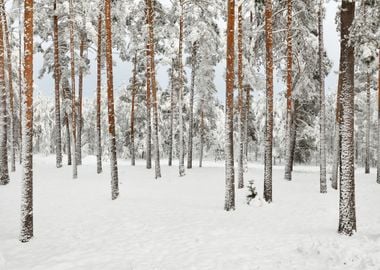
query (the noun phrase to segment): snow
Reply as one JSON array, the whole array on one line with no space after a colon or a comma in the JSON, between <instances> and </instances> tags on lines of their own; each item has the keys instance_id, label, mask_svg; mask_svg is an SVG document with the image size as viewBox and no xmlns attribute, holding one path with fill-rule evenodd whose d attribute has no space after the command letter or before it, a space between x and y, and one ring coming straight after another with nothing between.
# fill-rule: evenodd
<instances>
[{"instance_id":1,"label":"snow","mask_svg":"<svg viewBox=\"0 0 380 270\"><path fill-rule=\"evenodd\" d=\"M328 188L328 194L319 195L319 171L317 167L295 167L292 181L283 181L283 167L273 167L273 204L267 204L259 200L248 206L245 197L247 190L237 190L236 212L223 212L224 198L224 163L204 162L204 168L189 169L185 177L179 178L177 163L172 167L162 166L162 179L154 180L154 170L145 170L145 162L139 160L136 167L131 167L128 161L119 160L120 197L116 201L111 201L109 164L104 164L104 174L96 175L96 157L86 157L79 168L78 179L72 180L70 167L55 169L55 157L36 156L34 168L34 215L35 237L28 243L23 244L18 241L20 212L20 167L11 177L10 185L0 187L0 269L60 270L81 269L161 269L165 270L178 269L261 269L361 269L380 269L380 213L378 209L380 202L380 185L376 184L375 169L371 175L365 175L363 169L357 169L356 178L358 232L352 238L337 234L338 218L338 192ZM260 198L263 190L263 166L250 164L249 170L245 177L246 181L254 179Z\"/></svg>"}]
</instances>

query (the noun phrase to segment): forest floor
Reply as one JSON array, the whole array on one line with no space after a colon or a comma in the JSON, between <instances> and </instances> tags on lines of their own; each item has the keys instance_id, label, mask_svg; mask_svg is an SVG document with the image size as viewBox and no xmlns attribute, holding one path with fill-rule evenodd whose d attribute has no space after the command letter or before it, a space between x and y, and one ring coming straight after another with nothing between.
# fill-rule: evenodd
<instances>
[{"instance_id":1,"label":"forest floor","mask_svg":"<svg viewBox=\"0 0 380 270\"><path fill-rule=\"evenodd\" d=\"M104 174L96 175L96 160L92 157L85 158L79 169L79 179L72 180L70 167L55 169L55 157L36 156L35 160L34 179L34 220L35 236L28 244L18 242L20 211L20 170L13 174L9 185L0 187L0 269L45 270L111 269L136 270L234 269L238 270L343 269L380 269L380 186L375 182L376 169L366 176L360 167L356 173L356 190L358 231L352 238L337 234L338 218L338 192L329 188L328 194L319 195L319 171L317 167L306 167L296 166L292 182L283 180L283 167L275 167L273 174L273 203L268 205L258 198L250 207L246 203L246 189L237 191L236 212L223 212L224 198L224 163L205 162L205 167L187 170L184 178L178 178L178 167L162 166L162 179L154 180L153 170L146 170L143 161L139 161L136 167L131 167L127 161L119 161L120 197L115 201L111 201L109 165L104 163ZM263 166L251 164L245 180L255 179L260 198L262 193Z\"/></svg>"}]
</instances>

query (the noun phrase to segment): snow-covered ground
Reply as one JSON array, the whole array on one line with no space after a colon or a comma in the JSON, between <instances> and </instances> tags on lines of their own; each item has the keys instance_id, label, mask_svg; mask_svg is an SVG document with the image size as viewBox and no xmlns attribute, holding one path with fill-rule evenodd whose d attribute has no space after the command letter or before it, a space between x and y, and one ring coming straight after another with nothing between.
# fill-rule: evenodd
<instances>
[{"instance_id":1,"label":"snow-covered ground","mask_svg":"<svg viewBox=\"0 0 380 270\"><path fill-rule=\"evenodd\" d=\"M294 182L283 181L283 167L274 167L273 203L269 205L257 201L249 207L245 202L245 190L238 190L236 212L223 212L224 190L224 172L223 163L206 163L204 168L187 169L187 175L182 178L177 177L178 168L162 166L163 179L154 180L152 171L146 170L141 161L136 167L129 166L129 162L119 160L120 198L111 202L109 168L104 163L104 173L97 176L95 158L89 157L79 169L79 179L71 180L71 167L55 169L53 156L48 158L37 156L35 160L34 193L34 216L35 236L31 242L22 244L18 241L20 205L20 170L13 175L9 185L0 187L0 269L45 270L68 269L121 269L125 270L154 269L164 270L203 269L269 269L300 269L304 270L321 269L380 269L380 186L375 183L375 170L368 176L359 168L356 175L358 233L351 238L337 235L338 215L338 192L330 189L326 195L319 194L319 173L317 167L295 167ZM251 165L245 179L254 179L261 197L263 168L258 165Z\"/></svg>"}]
</instances>

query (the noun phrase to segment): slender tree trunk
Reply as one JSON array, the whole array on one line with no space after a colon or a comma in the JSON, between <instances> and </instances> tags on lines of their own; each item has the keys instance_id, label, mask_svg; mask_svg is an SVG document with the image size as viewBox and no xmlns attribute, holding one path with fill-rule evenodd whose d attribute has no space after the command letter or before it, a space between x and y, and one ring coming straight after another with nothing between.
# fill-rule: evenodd
<instances>
[{"instance_id":1,"label":"slender tree trunk","mask_svg":"<svg viewBox=\"0 0 380 270\"><path fill-rule=\"evenodd\" d=\"M193 136L194 116L194 112L193 114L194 106L194 90L195 86L196 70L196 64L197 52L198 42L196 41L193 43L192 52L191 62L192 64L191 85L190 90L190 112L189 121L188 142L188 151L187 168L190 169L192 168L193 142Z\"/></svg>"},{"instance_id":2,"label":"slender tree trunk","mask_svg":"<svg viewBox=\"0 0 380 270\"><path fill-rule=\"evenodd\" d=\"M109 129L110 147L109 145L110 152L111 178L112 200L116 200L119 194L118 179L118 169L117 165L116 144L115 119L114 108L113 83L112 48L112 43L111 20L111 0L105 0L105 15L106 37L106 52L107 74L107 85L108 107L108 117Z\"/></svg>"},{"instance_id":3,"label":"slender tree trunk","mask_svg":"<svg viewBox=\"0 0 380 270\"><path fill-rule=\"evenodd\" d=\"M5 83L5 78L4 59L5 57L4 39L2 38L0 40L0 92L1 98L0 103L1 101L0 108L1 108L0 115L0 169L1 167L0 174L0 185L5 185L9 183L8 159L7 142L8 123L7 110L7 93ZM0 18L0 37L4 37L3 36L3 15ZM0 1L1 7L3 2L2 0Z\"/></svg>"},{"instance_id":4,"label":"slender tree trunk","mask_svg":"<svg viewBox=\"0 0 380 270\"><path fill-rule=\"evenodd\" d=\"M98 28L97 61L97 113L96 118L97 140L97 172L98 174L102 173L102 157L101 134L101 90L102 76L101 72L102 50L102 11L99 12L98 21Z\"/></svg>"},{"instance_id":5,"label":"slender tree trunk","mask_svg":"<svg viewBox=\"0 0 380 270\"><path fill-rule=\"evenodd\" d=\"M294 119L292 119L293 113L293 102L292 98L293 80L293 62L292 41L292 37L293 33L292 28L292 0L287 0L287 92L286 96L287 100L286 128L286 139L285 137L286 145L286 157L285 174L284 176L285 180L292 180L292 157L291 159L292 151L292 140L291 142L292 124Z\"/></svg>"},{"instance_id":6,"label":"slender tree trunk","mask_svg":"<svg viewBox=\"0 0 380 270\"><path fill-rule=\"evenodd\" d=\"M228 4L227 33L227 44L226 67L226 104L225 137L225 163L226 161L225 176L226 180L225 201L224 210L228 211L235 210L235 189L234 170L233 127L233 117L234 113L233 110L234 88L234 38L235 6L235 0L228 0Z\"/></svg>"},{"instance_id":7,"label":"slender tree trunk","mask_svg":"<svg viewBox=\"0 0 380 270\"><path fill-rule=\"evenodd\" d=\"M24 73L25 83L25 104L23 132L24 139L23 140L24 144L23 163L22 191L21 216L21 227L20 242L28 242L33 236L33 0L25 0L24 29L24 47L25 57L24 61L25 65Z\"/></svg>"},{"instance_id":8,"label":"slender tree trunk","mask_svg":"<svg viewBox=\"0 0 380 270\"><path fill-rule=\"evenodd\" d=\"M66 122L65 120L66 130L66 144L67 158L67 162L68 166L71 166L72 164L71 145L71 139L69 123L70 123L69 116L66 112L66 118L65 116Z\"/></svg>"},{"instance_id":9,"label":"slender tree trunk","mask_svg":"<svg viewBox=\"0 0 380 270\"><path fill-rule=\"evenodd\" d=\"M76 102L75 79L75 61L74 56L75 58L74 51L74 19L73 0L69 0L69 10L70 16L69 20L70 36L70 46L71 78L72 110L72 144L71 142L72 147L72 151L71 151L74 156L72 160L73 170L73 179L76 179L78 177L77 172L77 168L76 147L77 141L76 126L77 119L76 112Z\"/></svg>"},{"instance_id":10,"label":"slender tree trunk","mask_svg":"<svg viewBox=\"0 0 380 270\"><path fill-rule=\"evenodd\" d=\"M19 83L19 155L20 161L19 159L20 165L22 162L22 112L22 30L21 32L22 26L22 21L21 17L22 15L21 6L22 0L18 0L19 8L19 31L18 29L19 37L19 61L18 65Z\"/></svg>"},{"instance_id":11,"label":"slender tree trunk","mask_svg":"<svg viewBox=\"0 0 380 270\"><path fill-rule=\"evenodd\" d=\"M367 111L366 112L366 127L365 146L365 174L369 174L370 172L370 136L371 116L371 104L370 106L371 98L370 79L370 74L368 71L366 75L367 75L366 94L367 94L366 99L366 107Z\"/></svg>"},{"instance_id":12,"label":"slender tree trunk","mask_svg":"<svg viewBox=\"0 0 380 270\"><path fill-rule=\"evenodd\" d=\"M200 108L201 110L200 115L201 113L200 128L200 150L199 163L199 167L202 167L203 165L203 160L204 142L204 98L202 98Z\"/></svg>"},{"instance_id":13,"label":"slender tree trunk","mask_svg":"<svg viewBox=\"0 0 380 270\"><path fill-rule=\"evenodd\" d=\"M273 134L273 49L272 26L272 0L265 0L265 25L266 57L266 93L267 97L266 112L265 153L264 176L264 198L268 203L272 202L272 156Z\"/></svg>"},{"instance_id":14,"label":"slender tree trunk","mask_svg":"<svg viewBox=\"0 0 380 270\"><path fill-rule=\"evenodd\" d=\"M136 81L137 65L137 53L135 53L134 60L133 78L132 81L132 91L131 118L130 120L131 124L130 138L131 142L130 151L131 149L131 165L134 166L135 166L135 148L134 137L135 129L134 131L135 105L136 86L137 80Z\"/></svg>"},{"instance_id":15,"label":"slender tree trunk","mask_svg":"<svg viewBox=\"0 0 380 270\"><path fill-rule=\"evenodd\" d=\"M318 16L319 38L319 72L320 78L319 76L320 90L320 193L327 193L326 172L326 136L325 113L325 75L323 59L324 57L324 51L323 28L323 0L320 0L319 7Z\"/></svg>"},{"instance_id":16,"label":"slender tree trunk","mask_svg":"<svg viewBox=\"0 0 380 270\"><path fill-rule=\"evenodd\" d=\"M170 114L170 124L169 143L169 154L168 165L171 166L172 166L173 154L173 140L174 118L174 108L175 110L174 101L174 93L175 89L174 88L174 75L175 61L176 60L172 59L171 79L171 87L170 106L171 109Z\"/></svg>"},{"instance_id":17,"label":"slender tree trunk","mask_svg":"<svg viewBox=\"0 0 380 270\"><path fill-rule=\"evenodd\" d=\"M10 113L10 139L11 143L10 150L11 172L15 172L16 168L15 164L16 162L15 152L16 144L16 124L15 120L14 99L13 79L12 58L12 54L10 44L10 36L8 28L7 17L5 11L4 2L2 5L2 18L3 16L5 42L7 55L6 60L7 58L8 80L9 93Z\"/></svg>"},{"instance_id":18,"label":"slender tree trunk","mask_svg":"<svg viewBox=\"0 0 380 270\"><path fill-rule=\"evenodd\" d=\"M54 12L53 21L54 27L53 25L54 31L53 35L54 51L54 69L55 91L55 120L56 132L55 136L56 164L57 169L62 167L62 150L61 119L60 96L60 71L59 48L59 32L58 27L57 4L57 0L54 0Z\"/></svg>"},{"instance_id":19,"label":"slender tree trunk","mask_svg":"<svg viewBox=\"0 0 380 270\"><path fill-rule=\"evenodd\" d=\"M248 163L248 155L249 141L248 128L249 124L250 110L251 88L248 84L245 88L246 97L245 104L245 118L244 123L245 121L244 128L244 136L245 140L244 149L245 159Z\"/></svg>"},{"instance_id":20,"label":"slender tree trunk","mask_svg":"<svg viewBox=\"0 0 380 270\"><path fill-rule=\"evenodd\" d=\"M146 23L147 27L146 48L147 61L146 66L146 96L147 118L147 134L146 141L147 139L146 146L146 168L151 170L152 166L151 162L152 163L151 159L152 155L151 153L152 151L152 140L151 117L151 66L150 62L151 54L150 46L149 29L149 16L148 5L147 0L146 1Z\"/></svg>"},{"instance_id":21,"label":"slender tree trunk","mask_svg":"<svg viewBox=\"0 0 380 270\"><path fill-rule=\"evenodd\" d=\"M242 6L242 2L238 7L238 108L239 112L238 117L239 142L238 168L238 188L240 189L244 188L244 137L243 104L243 90L244 92L243 85L243 21Z\"/></svg>"},{"instance_id":22,"label":"slender tree trunk","mask_svg":"<svg viewBox=\"0 0 380 270\"><path fill-rule=\"evenodd\" d=\"M82 118L83 96L83 68L82 63L79 68L78 81L79 86L78 87L78 112L77 121L78 125L77 130L77 147L76 145L77 150L76 154L77 162L78 165L82 165ZM86 39L85 34L82 34L80 42L80 59L83 61L85 42Z\"/></svg>"},{"instance_id":23,"label":"slender tree trunk","mask_svg":"<svg viewBox=\"0 0 380 270\"><path fill-rule=\"evenodd\" d=\"M339 215L339 233L350 236L356 231L355 188L354 165L354 59L354 47L349 43L350 29L354 18L355 10L355 2L343 0L341 8L341 50L343 51L344 57L339 61L342 61L342 101L342 119L341 132L342 138L341 175L340 192Z\"/></svg>"},{"instance_id":24,"label":"slender tree trunk","mask_svg":"<svg viewBox=\"0 0 380 270\"><path fill-rule=\"evenodd\" d=\"M378 127L377 132L377 183L380 184L380 49L378 55L379 55L378 68L378 119L377 123Z\"/></svg>"},{"instance_id":25,"label":"slender tree trunk","mask_svg":"<svg viewBox=\"0 0 380 270\"><path fill-rule=\"evenodd\" d=\"M152 87L153 109L153 129L154 133L153 134L154 138L155 164L155 177L156 179L161 177L160 160L160 153L159 134L158 111L157 88L156 82L155 59L154 33L154 12L152 0L148 0L148 18L149 22L148 24L149 28L150 52L151 50L150 57L150 63L151 67L150 72L151 70L150 76Z\"/></svg>"},{"instance_id":26,"label":"slender tree trunk","mask_svg":"<svg viewBox=\"0 0 380 270\"><path fill-rule=\"evenodd\" d=\"M179 25L180 23L179 44L179 53L178 57L179 65L179 93L178 97L179 117L179 173L180 177L185 175L184 159L184 139L183 118L183 93L184 89L183 66L183 61L182 57L183 51L183 31L184 17L183 12L184 14L183 8L184 10L183 4L184 6L183 0L180 0L180 18Z\"/></svg>"}]
</instances>

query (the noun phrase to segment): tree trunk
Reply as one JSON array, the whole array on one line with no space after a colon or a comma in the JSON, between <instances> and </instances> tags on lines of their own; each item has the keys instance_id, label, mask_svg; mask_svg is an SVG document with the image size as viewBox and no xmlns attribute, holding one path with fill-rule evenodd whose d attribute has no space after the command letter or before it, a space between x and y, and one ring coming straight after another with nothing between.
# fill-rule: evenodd
<instances>
[{"instance_id":1,"label":"tree trunk","mask_svg":"<svg viewBox=\"0 0 380 270\"><path fill-rule=\"evenodd\" d=\"M119 194L118 179L118 169L117 165L116 144L115 119L114 108L113 83L112 48L112 43L111 20L111 5L110 0L105 0L105 15L106 37L106 52L107 74L107 86L108 108L108 117L109 129L110 147L109 145L110 152L111 180L112 200L116 200Z\"/></svg>"},{"instance_id":2,"label":"tree trunk","mask_svg":"<svg viewBox=\"0 0 380 270\"><path fill-rule=\"evenodd\" d=\"M8 159L7 142L8 123L7 110L7 93L5 83L5 76L4 61L5 55L4 40L1 38L0 41L0 92L1 98L0 103L1 101L0 108L1 108L0 115L0 169L1 167L0 174L0 185L5 185L9 183ZM3 37L3 19L4 18L0 17L0 38ZM3 4L2 0L0 1L1 7Z\"/></svg>"},{"instance_id":3,"label":"tree trunk","mask_svg":"<svg viewBox=\"0 0 380 270\"><path fill-rule=\"evenodd\" d=\"M21 227L20 242L28 242L33 236L33 0L25 0L24 27L24 42L25 54L24 59L25 67L24 71L25 85L25 97L24 101L25 107L23 118L24 122L23 128L23 140L24 144L23 163L22 191L21 216Z\"/></svg>"},{"instance_id":4,"label":"tree trunk","mask_svg":"<svg viewBox=\"0 0 380 270\"><path fill-rule=\"evenodd\" d=\"M172 166L173 154L173 135L174 123L174 107L175 109L174 102L174 75L175 61L176 60L172 59L171 79L171 87L170 106L171 109L170 114L170 124L169 143L169 156L168 165L171 166Z\"/></svg>"},{"instance_id":5,"label":"tree trunk","mask_svg":"<svg viewBox=\"0 0 380 270\"><path fill-rule=\"evenodd\" d=\"M268 203L272 202L272 155L273 133L273 52L272 23L272 0L265 0L265 30L266 52L266 94L267 98L266 109L266 116L265 149L264 179L264 198Z\"/></svg>"},{"instance_id":6,"label":"tree trunk","mask_svg":"<svg viewBox=\"0 0 380 270\"><path fill-rule=\"evenodd\" d=\"M235 10L235 0L228 0L228 4L227 35L227 44L226 67L226 104L225 137L225 167L225 176L226 180L225 201L224 210L228 211L235 210L235 189L234 170L233 127L233 117L234 113L233 110L234 88L234 32Z\"/></svg>"},{"instance_id":7,"label":"tree trunk","mask_svg":"<svg viewBox=\"0 0 380 270\"><path fill-rule=\"evenodd\" d=\"M245 110L245 116L244 123L245 121L244 128L244 136L245 140L244 149L245 159L248 163L248 155L249 141L248 128L249 124L250 110L251 88L248 84L245 88L246 94L245 107L244 112Z\"/></svg>"},{"instance_id":8,"label":"tree trunk","mask_svg":"<svg viewBox=\"0 0 380 270\"><path fill-rule=\"evenodd\" d=\"M179 173L180 177L185 175L184 159L184 139L183 118L183 93L184 89L183 66L183 61L182 57L183 51L183 31L184 17L183 12L184 14L183 8L184 10L183 4L184 6L183 0L180 0L180 20L179 25L180 23L179 38L179 53L178 57L179 65L179 93L178 97L179 117Z\"/></svg>"},{"instance_id":9,"label":"tree trunk","mask_svg":"<svg viewBox=\"0 0 380 270\"><path fill-rule=\"evenodd\" d=\"M193 142L193 134L194 116L193 112L194 108L194 90L195 86L196 70L196 64L197 52L198 42L196 41L193 43L191 60L192 68L191 80L190 95L190 112L189 121L188 142L188 151L187 168L190 169L192 168Z\"/></svg>"},{"instance_id":10,"label":"tree trunk","mask_svg":"<svg viewBox=\"0 0 380 270\"><path fill-rule=\"evenodd\" d=\"M78 81L79 86L78 87L78 112L77 121L78 125L77 130L77 147L76 145L77 150L76 154L77 162L78 165L82 165L82 118L83 96L83 68L82 63L79 68ZM83 62L83 59L85 43L86 38L84 34L81 35L80 46L80 58Z\"/></svg>"},{"instance_id":11,"label":"tree trunk","mask_svg":"<svg viewBox=\"0 0 380 270\"><path fill-rule=\"evenodd\" d=\"M355 195L354 161L354 63L354 47L349 43L350 29L354 18L355 10L355 2L343 0L341 10L341 47L344 57L339 61L342 61L342 115L341 136L342 136L341 167L340 200L339 207L339 233L350 236L356 231Z\"/></svg>"},{"instance_id":12,"label":"tree trunk","mask_svg":"<svg viewBox=\"0 0 380 270\"><path fill-rule=\"evenodd\" d=\"M151 170L152 166L151 155L152 149L152 140L151 117L151 66L150 61L151 55L149 35L149 29L147 29L148 33L147 32L146 43L146 53L147 57L146 70L146 96L147 118L147 134L146 141L147 139L146 146L146 168ZM149 16L148 5L147 0L146 1L146 20L147 28L149 28Z\"/></svg>"},{"instance_id":13,"label":"tree trunk","mask_svg":"<svg viewBox=\"0 0 380 270\"><path fill-rule=\"evenodd\" d=\"M366 127L365 146L365 174L369 174L370 172L370 136L371 116L371 104L370 106L371 98L370 79L370 74L368 71L366 75L367 76L366 91L366 118Z\"/></svg>"},{"instance_id":14,"label":"tree trunk","mask_svg":"<svg viewBox=\"0 0 380 270\"><path fill-rule=\"evenodd\" d=\"M131 123L130 137L131 143L130 149L131 151L131 165L134 166L135 166L135 148L134 137L135 129L134 131L135 105L136 85L137 62L137 53L135 53L134 60L133 78L132 81L132 92L131 117L130 121Z\"/></svg>"},{"instance_id":15,"label":"tree trunk","mask_svg":"<svg viewBox=\"0 0 380 270\"><path fill-rule=\"evenodd\" d=\"M101 77L102 79L101 71L102 65L101 67L102 55L102 11L99 12L98 21L98 28L97 61L97 110L96 121L97 139L96 137L97 143L97 172L98 174L102 173L102 157L101 134L101 84L102 82Z\"/></svg>"},{"instance_id":16,"label":"tree trunk","mask_svg":"<svg viewBox=\"0 0 380 270\"><path fill-rule=\"evenodd\" d=\"M56 167L61 169L62 165L62 150L61 119L60 96L60 75L61 77L60 71L59 48L59 32L58 27L57 4L57 0L54 0L54 14L53 19L54 27L53 25L54 31L53 35L54 51L54 69L55 91L55 124L56 130L55 139L56 161Z\"/></svg>"},{"instance_id":17,"label":"tree trunk","mask_svg":"<svg viewBox=\"0 0 380 270\"><path fill-rule=\"evenodd\" d=\"M292 126L294 119L292 118L293 114L293 109L294 107L292 98L293 80L293 69L292 71L293 63L292 40L292 33L293 35L292 26L292 0L287 0L287 91L286 95L287 101L286 126L286 133L285 137L286 145L286 157L285 174L284 176L285 180L292 180L292 162L291 157L292 153L292 142L291 140Z\"/></svg>"},{"instance_id":18,"label":"tree trunk","mask_svg":"<svg viewBox=\"0 0 380 270\"><path fill-rule=\"evenodd\" d=\"M200 111L201 116L200 125L200 150L199 163L199 167L201 167L203 166L203 162L204 140L204 96L201 101L201 106L200 104L201 113Z\"/></svg>"},{"instance_id":19,"label":"tree trunk","mask_svg":"<svg viewBox=\"0 0 380 270\"><path fill-rule=\"evenodd\" d=\"M151 67L150 72L151 70L150 77L152 86L153 108L153 129L155 157L155 177L156 179L161 177L160 160L160 152L159 137L158 114L157 86L156 83L155 59L154 33L154 12L152 0L148 0L148 18L149 22L148 24L149 28L150 52L151 50L150 57L150 63Z\"/></svg>"},{"instance_id":20,"label":"tree trunk","mask_svg":"<svg viewBox=\"0 0 380 270\"><path fill-rule=\"evenodd\" d=\"M380 49L378 55L379 55L378 70L378 119L377 123L378 127L377 132L377 183L380 184Z\"/></svg>"},{"instance_id":21,"label":"tree trunk","mask_svg":"<svg viewBox=\"0 0 380 270\"><path fill-rule=\"evenodd\" d=\"M22 17L21 4L22 0L18 0L19 8L19 27L18 31L19 35L19 61L18 65L19 83L19 155L20 161L19 159L20 165L22 162L22 157L23 153L22 148L22 35L21 31L22 27L22 22L21 15Z\"/></svg>"},{"instance_id":22,"label":"tree trunk","mask_svg":"<svg viewBox=\"0 0 380 270\"><path fill-rule=\"evenodd\" d=\"M326 136L325 113L326 110L325 105L325 75L323 59L324 57L324 51L323 28L323 0L320 0L319 7L318 15L319 37L319 80L320 86L319 84L320 90L320 193L327 193L326 172Z\"/></svg>"},{"instance_id":23,"label":"tree trunk","mask_svg":"<svg viewBox=\"0 0 380 270\"><path fill-rule=\"evenodd\" d=\"M11 172L15 172L16 168L15 164L16 162L15 152L16 144L16 125L15 121L14 98L13 80L12 57L12 53L10 45L10 35L9 33L7 19L5 11L4 3L2 1L2 17L4 25L4 29L5 33L4 32L6 46L7 58L6 56L7 61L8 75L9 98L10 108L10 142L11 140L10 150Z\"/></svg>"},{"instance_id":24,"label":"tree trunk","mask_svg":"<svg viewBox=\"0 0 380 270\"><path fill-rule=\"evenodd\" d=\"M69 124L70 120L69 121L69 116L66 112L65 120L66 119L65 123L66 127L66 144L67 158L67 162L68 166L71 166L72 164L71 145L71 136Z\"/></svg>"},{"instance_id":25,"label":"tree trunk","mask_svg":"<svg viewBox=\"0 0 380 270\"><path fill-rule=\"evenodd\" d=\"M238 117L239 146L238 165L238 188L240 189L244 188L244 138L243 103L243 44L243 25L242 2L238 7L238 108L239 112Z\"/></svg>"},{"instance_id":26,"label":"tree trunk","mask_svg":"<svg viewBox=\"0 0 380 270\"><path fill-rule=\"evenodd\" d=\"M74 56L75 58L74 49L74 19L73 0L69 0L69 10L70 16L69 20L70 36L70 46L71 78L72 110L72 141L71 143L72 147L72 151L71 151L74 156L72 160L73 170L73 179L76 179L78 177L77 172L76 143L77 138L76 129L76 124L77 120L76 115L76 104L75 77L75 61Z\"/></svg>"}]
</instances>

